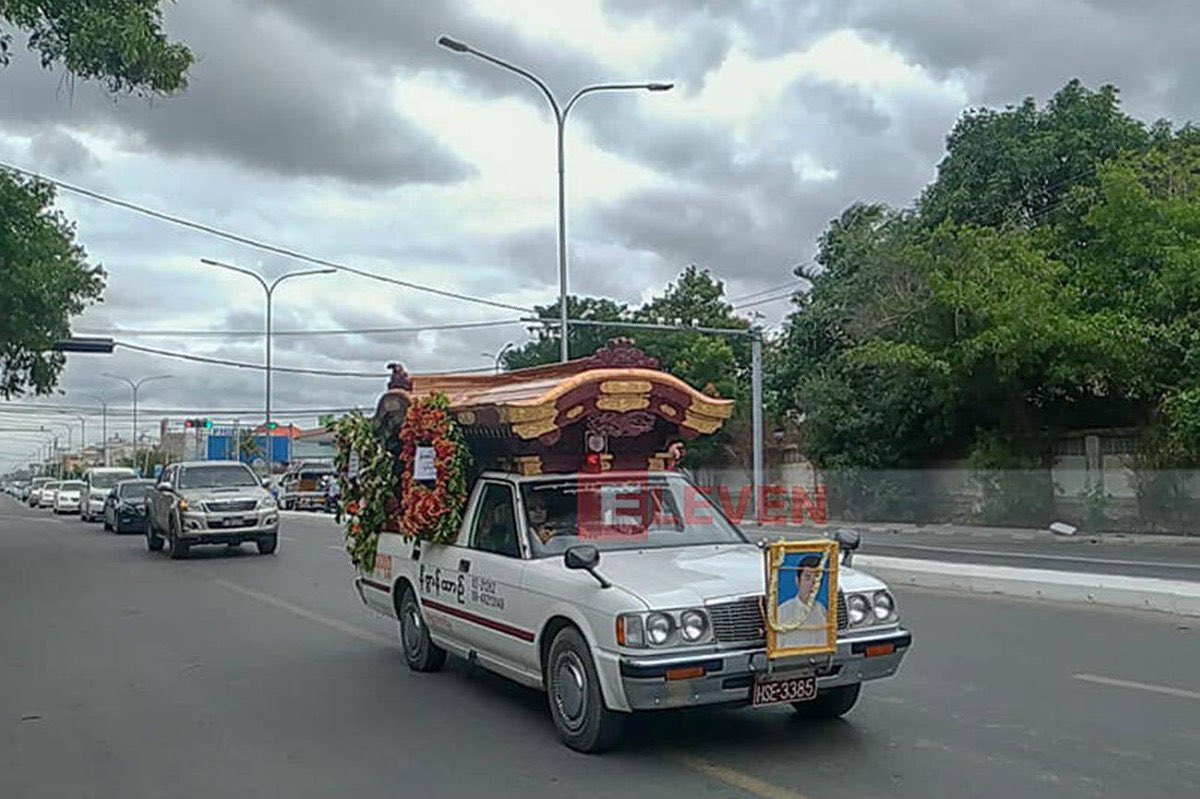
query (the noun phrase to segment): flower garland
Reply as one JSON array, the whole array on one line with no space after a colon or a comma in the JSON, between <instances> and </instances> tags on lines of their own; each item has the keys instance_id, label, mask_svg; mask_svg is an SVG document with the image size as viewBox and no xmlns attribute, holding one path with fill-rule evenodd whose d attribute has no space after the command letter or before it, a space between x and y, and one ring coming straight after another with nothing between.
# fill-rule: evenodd
<instances>
[{"instance_id":1,"label":"flower garland","mask_svg":"<svg viewBox=\"0 0 1200 799\"><path fill-rule=\"evenodd\" d=\"M442 543L453 541L458 534L467 497L467 472L471 456L461 429L451 413L447 396L440 394L412 401L399 434L402 448L400 453L401 479L402 528L406 536ZM437 476L431 487L413 478L417 447L433 447Z\"/></svg>"},{"instance_id":2,"label":"flower garland","mask_svg":"<svg viewBox=\"0 0 1200 799\"><path fill-rule=\"evenodd\" d=\"M397 481L394 456L388 450L375 425L356 411L331 423L327 428L335 435L336 447L334 462L340 493L336 516L337 521L346 525L346 550L355 566L361 571L372 571L374 565L379 536L390 515L390 505L394 504ZM358 460L356 475L349 474L352 457Z\"/></svg>"}]
</instances>

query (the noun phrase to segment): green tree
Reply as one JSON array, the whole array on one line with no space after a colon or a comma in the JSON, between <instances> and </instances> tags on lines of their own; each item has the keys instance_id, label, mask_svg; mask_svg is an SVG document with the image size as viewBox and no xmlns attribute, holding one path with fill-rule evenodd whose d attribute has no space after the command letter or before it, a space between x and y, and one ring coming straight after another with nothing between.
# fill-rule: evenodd
<instances>
[{"instance_id":1,"label":"green tree","mask_svg":"<svg viewBox=\"0 0 1200 799\"><path fill-rule=\"evenodd\" d=\"M20 396L27 388L40 395L52 389L65 360L63 355L50 349L56 341L69 337L69 319L101 295L104 285L104 270L89 265L82 247L74 243L73 228L60 213L52 210L53 189L46 184L0 173L0 397Z\"/></svg>"},{"instance_id":2,"label":"green tree","mask_svg":"<svg viewBox=\"0 0 1200 799\"><path fill-rule=\"evenodd\" d=\"M38 52L43 68L59 64L76 77L99 80L113 93L169 94L183 89L193 56L186 46L169 41L161 29L161 0L0 0L0 64L7 65L11 57L12 28L28 34L28 49Z\"/></svg>"},{"instance_id":3,"label":"green tree","mask_svg":"<svg viewBox=\"0 0 1200 799\"><path fill-rule=\"evenodd\" d=\"M0 396L7 398L28 392L43 394L53 390L64 363L62 356L47 349L57 340L69 336L69 319L100 298L104 284L102 268L89 264L84 249L75 242L73 226L52 209L54 194L49 185L0 170ZM60 64L73 76L101 81L112 93L170 94L184 88L193 56L185 46L168 41L161 29L160 0L0 0L0 66L10 62L14 30L28 34L28 48L38 53L44 68Z\"/></svg>"}]
</instances>

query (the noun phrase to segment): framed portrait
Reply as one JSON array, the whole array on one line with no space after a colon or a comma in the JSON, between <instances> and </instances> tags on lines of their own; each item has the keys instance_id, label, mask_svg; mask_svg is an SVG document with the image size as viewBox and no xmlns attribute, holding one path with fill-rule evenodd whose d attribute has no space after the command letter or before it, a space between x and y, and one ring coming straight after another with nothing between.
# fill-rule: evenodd
<instances>
[{"instance_id":1,"label":"framed portrait","mask_svg":"<svg viewBox=\"0 0 1200 799\"><path fill-rule=\"evenodd\" d=\"M766 599L767 653L771 659L802 655L829 654L835 652L837 637L837 606L838 546L835 541L823 540L768 543L765 548L767 595Z\"/></svg>"}]
</instances>

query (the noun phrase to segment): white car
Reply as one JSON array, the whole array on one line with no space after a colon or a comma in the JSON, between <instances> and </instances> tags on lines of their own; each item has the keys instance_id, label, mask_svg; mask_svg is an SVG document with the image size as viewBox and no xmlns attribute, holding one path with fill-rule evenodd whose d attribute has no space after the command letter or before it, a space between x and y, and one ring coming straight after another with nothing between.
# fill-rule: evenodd
<instances>
[{"instance_id":1,"label":"white car","mask_svg":"<svg viewBox=\"0 0 1200 799\"><path fill-rule=\"evenodd\" d=\"M61 484L61 481L49 481L44 484L39 495L38 508L53 508L55 502L58 489Z\"/></svg>"},{"instance_id":2,"label":"white car","mask_svg":"<svg viewBox=\"0 0 1200 799\"><path fill-rule=\"evenodd\" d=\"M836 652L831 655L768 659L766 645L764 554L678 473L522 476L484 472L471 493L457 541L448 545L405 541L399 534L381 534L374 570L356 577L356 588L365 605L398 620L399 639L409 667L422 672L438 670L448 651L533 688L547 690L551 715L563 742L580 751L600 751L616 743L624 718L631 712L720 704L761 704L755 685L785 681L803 693L775 691L769 701L790 701L804 716L831 717L847 713L859 697L861 683L894 675L912 639L899 622L894 599L881 580L845 565L838 575ZM618 497L640 489L662 507L687 510L664 521L658 514L640 529L615 528L597 537L579 529L581 502Z\"/></svg>"},{"instance_id":3,"label":"white car","mask_svg":"<svg viewBox=\"0 0 1200 799\"><path fill-rule=\"evenodd\" d=\"M80 501L80 517L83 522L91 522L103 519L106 500L120 481L138 478L136 472L132 468L112 467L96 467L88 470L82 478L83 486Z\"/></svg>"},{"instance_id":4,"label":"white car","mask_svg":"<svg viewBox=\"0 0 1200 799\"><path fill-rule=\"evenodd\" d=\"M61 483L55 495L53 510L55 514L75 514L80 512L80 496L84 485L82 481L76 480L69 480Z\"/></svg>"}]
</instances>

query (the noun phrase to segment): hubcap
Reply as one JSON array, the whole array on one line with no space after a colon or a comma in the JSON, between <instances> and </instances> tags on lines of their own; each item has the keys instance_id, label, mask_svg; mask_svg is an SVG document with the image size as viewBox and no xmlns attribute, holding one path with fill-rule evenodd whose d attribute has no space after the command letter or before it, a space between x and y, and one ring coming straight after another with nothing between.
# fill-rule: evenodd
<instances>
[{"instance_id":1,"label":"hubcap","mask_svg":"<svg viewBox=\"0 0 1200 799\"><path fill-rule=\"evenodd\" d=\"M565 726L572 730L580 728L583 724L586 713L586 694L587 686L585 669L577 654L571 650L560 654L555 662L554 677L554 701L559 714Z\"/></svg>"},{"instance_id":2,"label":"hubcap","mask_svg":"<svg viewBox=\"0 0 1200 799\"><path fill-rule=\"evenodd\" d=\"M420 638L422 625L419 612L414 602L410 600L405 602L401 616L401 634L402 644L407 654L413 657L419 656L421 643Z\"/></svg>"}]
</instances>

